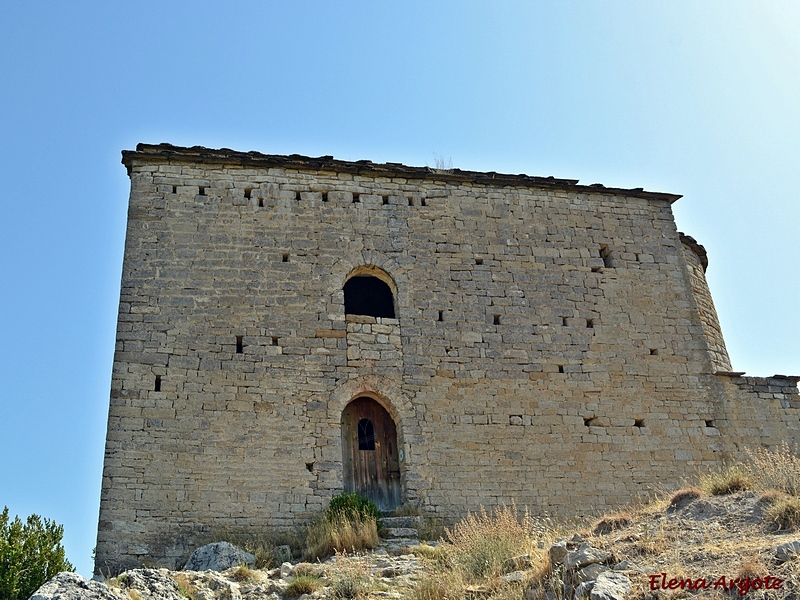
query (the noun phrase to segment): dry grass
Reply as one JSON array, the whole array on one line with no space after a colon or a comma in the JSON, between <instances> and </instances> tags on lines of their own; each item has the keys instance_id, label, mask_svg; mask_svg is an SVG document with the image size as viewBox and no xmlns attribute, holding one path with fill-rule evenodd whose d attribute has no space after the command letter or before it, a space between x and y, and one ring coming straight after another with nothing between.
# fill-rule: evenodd
<instances>
[{"instance_id":1,"label":"dry grass","mask_svg":"<svg viewBox=\"0 0 800 600\"><path fill-rule=\"evenodd\" d=\"M533 600L563 600L564 594L564 581L565 575L562 568L553 568L548 561L546 568L541 569L534 573L529 583L528 591L524 597Z\"/></svg>"},{"instance_id":2,"label":"dry grass","mask_svg":"<svg viewBox=\"0 0 800 600\"><path fill-rule=\"evenodd\" d=\"M431 562L442 563L445 561L445 549L441 546L434 547L423 543L410 549L410 552L416 556Z\"/></svg>"},{"instance_id":3,"label":"dry grass","mask_svg":"<svg viewBox=\"0 0 800 600\"><path fill-rule=\"evenodd\" d=\"M460 600L463 596L463 584L460 580L457 573L450 571L431 571L423 574L416 584L414 588L411 596L413 600Z\"/></svg>"},{"instance_id":4,"label":"dry grass","mask_svg":"<svg viewBox=\"0 0 800 600\"><path fill-rule=\"evenodd\" d=\"M556 599L560 599L563 592L564 576L563 567L554 568L551 563L548 555L534 565L529 574L528 582L529 594L525 597L530 597L539 600L546 598Z\"/></svg>"},{"instance_id":5,"label":"dry grass","mask_svg":"<svg viewBox=\"0 0 800 600\"><path fill-rule=\"evenodd\" d=\"M453 172L452 158L448 157L446 160L443 155L438 153L434 153L434 166L433 170L437 173L449 173Z\"/></svg>"},{"instance_id":6,"label":"dry grass","mask_svg":"<svg viewBox=\"0 0 800 600\"><path fill-rule=\"evenodd\" d=\"M291 581L284 592L284 595L288 597L298 597L304 594L311 594L322 587L323 587L323 582L317 577L309 575L297 575Z\"/></svg>"},{"instance_id":7,"label":"dry grass","mask_svg":"<svg viewBox=\"0 0 800 600\"><path fill-rule=\"evenodd\" d=\"M666 572L670 578L685 580L717 574L752 580L769 574L800 585L800 560L775 565L773 548L785 538L783 531L800 530L800 497L792 495L800 484L800 461L785 445L775 451L761 450L748 453L746 463L730 465L701 477L695 488L688 486L671 493L663 491L649 501L639 501L594 521L559 525L518 512L514 506L471 514L447 531L439 547L421 545L410 550L419 557L423 571L400 584L404 597L414 600L453 600L462 598L564 600L564 592L579 583L575 574L550 564L547 551L557 534L568 539L577 531L595 547L613 552L612 564L627 559L636 567L626 572L634 588L628 600L700 598L689 590L653 591L648 588L647 573ZM315 593L308 587L327 574L330 579L330 598L364 600L379 593L380 580L374 577L368 562L350 557L345 561L334 561L335 566L297 565L293 594ZM379 540L374 524L365 535L358 523L322 520L310 528L306 555L310 558L368 548ZM524 570L524 581L512 583L503 578L510 558L529 553L533 567ZM734 597L729 593L710 589L702 597L717 600ZM750 488L762 491L758 501L753 493L730 495ZM419 516L418 509L406 509L402 514Z\"/></svg>"},{"instance_id":8,"label":"dry grass","mask_svg":"<svg viewBox=\"0 0 800 600\"><path fill-rule=\"evenodd\" d=\"M549 520L530 517L526 510L521 515L513 505L488 512L482 508L478 513L470 514L446 532L446 537L437 548L422 545L413 549L414 554L424 559L425 571L410 592L410 597L416 600L446 600L478 597L496 600L521 599L535 574L549 572L547 550L555 535L555 529ZM522 582L506 582L502 576L510 568L508 560L528 553L533 565Z\"/></svg>"},{"instance_id":9,"label":"dry grass","mask_svg":"<svg viewBox=\"0 0 800 600\"><path fill-rule=\"evenodd\" d=\"M623 528L630 524L632 518L630 513L624 512L616 512L603 517L594 524L592 531L594 535L602 535L607 534L615 530Z\"/></svg>"},{"instance_id":10,"label":"dry grass","mask_svg":"<svg viewBox=\"0 0 800 600\"><path fill-rule=\"evenodd\" d=\"M744 560L743 560L735 576L741 579L748 578L752 580L754 579L763 577L768 574L769 570L759 558L758 556L753 556Z\"/></svg>"},{"instance_id":11,"label":"dry grass","mask_svg":"<svg viewBox=\"0 0 800 600\"><path fill-rule=\"evenodd\" d=\"M794 496L800 496L800 459L785 441L776 450L770 450L763 448L752 450L746 449L745 452L747 456L748 466L758 488L762 490L779 490Z\"/></svg>"},{"instance_id":12,"label":"dry grass","mask_svg":"<svg viewBox=\"0 0 800 600\"><path fill-rule=\"evenodd\" d=\"M752 489L753 485L753 480L750 470L742 464L735 463L725 466L722 470L709 473L701 477L700 485L703 491L708 494L714 496L730 494L736 492Z\"/></svg>"},{"instance_id":13,"label":"dry grass","mask_svg":"<svg viewBox=\"0 0 800 600\"><path fill-rule=\"evenodd\" d=\"M547 549L555 536L555 530L550 520L533 518L526 510L521 515L513 505L499 508L489 513L482 509L477 514L470 514L450 530L446 530L447 542L443 547L444 554L447 564L455 571L466 584L490 581L498 578L507 568L506 562L511 558L526 554L530 555L533 565L537 565L547 560Z\"/></svg>"},{"instance_id":14,"label":"dry grass","mask_svg":"<svg viewBox=\"0 0 800 600\"><path fill-rule=\"evenodd\" d=\"M292 574L295 576L299 576L303 575L312 577L321 578L326 575L326 569L322 564L300 563L293 567Z\"/></svg>"},{"instance_id":15,"label":"dry grass","mask_svg":"<svg viewBox=\"0 0 800 600\"><path fill-rule=\"evenodd\" d=\"M764 510L764 521L780 532L800 529L800 497L792 495L800 485L800 460L784 445L776 451L762 450L748 454L748 462L730 465L701 477L697 486L688 486L670 494L665 492L648 502L636 503L604 516L593 524L592 534L582 534L592 545L613 552L613 562L627 560L645 570L627 571L634 589L628 600L698 598L698 594L688 589L649 591L647 573L666 572L672 578L683 580L725 574L730 578L751 579L772 575L800 585L800 561L791 561L779 566L772 559L777 541L753 516ZM563 565L552 567L544 552L537 551L535 542L541 539L547 549L555 535L555 527L546 535L531 535L528 525L529 516L520 517L510 508L490 514L484 511L469 516L449 531L438 555L431 550L422 550L416 553L426 558L428 571L421 577L413 597L417 600L447 600L451 598L479 597L494 600L505 598L525 598L535 600L564 600L564 589L578 584L574 573L565 572ZM525 582L511 585L504 583L500 575L506 558L530 552L534 566L527 571ZM732 597L732 593L709 589L702 597L716 600ZM755 498L752 493L731 494L752 489L764 490L757 502L761 509L752 512ZM561 537L568 538L581 527L558 527ZM694 510L683 510L700 497L705 499Z\"/></svg>"},{"instance_id":16,"label":"dry grass","mask_svg":"<svg viewBox=\"0 0 800 600\"><path fill-rule=\"evenodd\" d=\"M368 598L372 580L370 566L365 560L338 560L336 565L340 565L334 577L331 585L334 598L346 600L363 600ZM346 554L337 553L337 558L345 558Z\"/></svg>"},{"instance_id":17,"label":"dry grass","mask_svg":"<svg viewBox=\"0 0 800 600\"><path fill-rule=\"evenodd\" d=\"M537 554L537 547L531 535L535 523L527 512L520 517L517 513L516 507L501 507L488 514L483 508L476 514L469 514L466 518L455 525L452 530L446 530L448 544L447 553L451 562L463 575L467 582L479 581L485 578L497 577L503 573L505 560L523 554Z\"/></svg>"},{"instance_id":18,"label":"dry grass","mask_svg":"<svg viewBox=\"0 0 800 600\"><path fill-rule=\"evenodd\" d=\"M356 519L352 520L343 515L338 515L329 519L320 519L309 525L304 555L307 560L315 560L328 557L340 552L353 552L373 548L379 544L377 520L370 518L362 520Z\"/></svg>"},{"instance_id":19,"label":"dry grass","mask_svg":"<svg viewBox=\"0 0 800 600\"><path fill-rule=\"evenodd\" d=\"M770 505L766 512L765 517L768 526L780 531L796 531L800 526L800 498L792 496L787 496L777 499L774 503Z\"/></svg>"},{"instance_id":20,"label":"dry grass","mask_svg":"<svg viewBox=\"0 0 800 600\"><path fill-rule=\"evenodd\" d=\"M278 566L281 561L277 556L273 548L262 546L258 546L248 550L255 556L254 565L255 569L269 569Z\"/></svg>"},{"instance_id":21,"label":"dry grass","mask_svg":"<svg viewBox=\"0 0 800 600\"><path fill-rule=\"evenodd\" d=\"M671 498L669 504L670 507L682 507L702 496L702 492L696 488L692 487L687 488L683 488L674 493Z\"/></svg>"},{"instance_id":22,"label":"dry grass","mask_svg":"<svg viewBox=\"0 0 800 600\"><path fill-rule=\"evenodd\" d=\"M759 497L757 503L769 506L774 504L778 501L789 496L782 491L774 490L767 490Z\"/></svg>"},{"instance_id":23,"label":"dry grass","mask_svg":"<svg viewBox=\"0 0 800 600\"><path fill-rule=\"evenodd\" d=\"M172 576L178 587L178 591L181 596L190 600L193 599L198 590L197 589L190 580L186 574L178 572Z\"/></svg>"},{"instance_id":24,"label":"dry grass","mask_svg":"<svg viewBox=\"0 0 800 600\"><path fill-rule=\"evenodd\" d=\"M242 583L243 582L248 582L253 580L255 576L254 571L246 565L239 565L233 572L230 577L235 581Z\"/></svg>"}]
</instances>

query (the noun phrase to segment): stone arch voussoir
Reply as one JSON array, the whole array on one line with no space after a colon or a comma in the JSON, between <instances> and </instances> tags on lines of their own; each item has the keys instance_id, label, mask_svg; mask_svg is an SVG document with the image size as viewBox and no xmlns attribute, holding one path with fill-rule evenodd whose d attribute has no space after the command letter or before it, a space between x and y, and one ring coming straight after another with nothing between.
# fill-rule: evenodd
<instances>
[{"instance_id":1,"label":"stone arch voussoir","mask_svg":"<svg viewBox=\"0 0 800 600\"><path fill-rule=\"evenodd\" d=\"M364 251L360 252L353 252L339 259L331 268L330 291L333 303L344 305L344 298L343 287L346 280L355 275L372 275L377 277L388 284L394 296L396 306L400 311L410 307L406 272L404 268L391 258L375 251Z\"/></svg>"}]
</instances>

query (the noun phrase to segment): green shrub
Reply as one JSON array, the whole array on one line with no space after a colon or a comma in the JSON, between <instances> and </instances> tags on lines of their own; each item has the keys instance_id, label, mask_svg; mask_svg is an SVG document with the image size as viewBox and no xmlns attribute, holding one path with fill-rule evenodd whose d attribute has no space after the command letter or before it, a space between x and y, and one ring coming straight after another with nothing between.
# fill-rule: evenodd
<instances>
[{"instance_id":1,"label":"green shrub","mask_svg":"<svg viewBox=\"0 0 800 600\"><path fill-rule=\"evenodd\" d=\"M362 521L374 519L379 526L380 522L380 512L377 506L369 499L354 493L341 493L331 499L330 503L324 514L326 520L331 521L343 517L351 521L357 520Z\"/></svg>"},{"instance_id":2,"label":"green shrub","mask_svg":"<svg viewBox=\"0 0 800 600\"><path fill-rule=\"evenodd\" d=\"M65 552L61 542L63 535L63 526L34 514L28 517L25 524L17 517L9 522L9 510L5 506L0 516L0 598L8 600L27 600L40 586L60 572L74 570L72 565L65 559Z\"/></svg>"}]
</instances>

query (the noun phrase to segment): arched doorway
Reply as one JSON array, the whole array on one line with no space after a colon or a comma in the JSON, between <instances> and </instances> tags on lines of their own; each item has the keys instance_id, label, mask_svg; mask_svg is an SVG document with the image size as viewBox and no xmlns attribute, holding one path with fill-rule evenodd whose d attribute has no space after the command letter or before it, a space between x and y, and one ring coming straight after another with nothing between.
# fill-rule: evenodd
<instances>
[{"instance_id":1,"label":"arched doorway","mask_svg":"<svg viewBox=\"0 0 800 600\"><path fill-rule=\"evenodd\" d=\"M400 464L395 423L385 408L372 398L361 396L349 403L342 412L341 424L342 429L343 468L344 492L356 493L369 498L383 511L390 511L399 506L401 497Z\"/></svg>"}]
</instances>

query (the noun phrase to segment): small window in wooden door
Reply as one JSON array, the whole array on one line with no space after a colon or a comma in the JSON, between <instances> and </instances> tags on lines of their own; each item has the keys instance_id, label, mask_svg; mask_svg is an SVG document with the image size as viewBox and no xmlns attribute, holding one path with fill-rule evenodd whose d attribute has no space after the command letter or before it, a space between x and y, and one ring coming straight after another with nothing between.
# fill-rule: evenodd
<instances>
[{"instance_id":1,"label":"small window in wooden door","mask_svg":"<svg viewBox=\"0 0 800 600\"><path fill-rule=\"evenodd\" d=\"M399 460L397 449L396 426L388 412L376 401L367 397L359 397L352 401L342 412L343 479L345 492L356 493L369 498L383 511L389 511L399 506L401 493Z\"/></svg>"},{"instance_id":2,"label":"small window in wooden door","mask_svg":"<svg viewBox=\"0 0 800 600\"><path fill-rule=\"evenodd\" d=\"M359 450L373 451L376 449L374 427L373 423L370 419L362 418L358 423L358 446Z\"/></svg>"}]
</instances>

